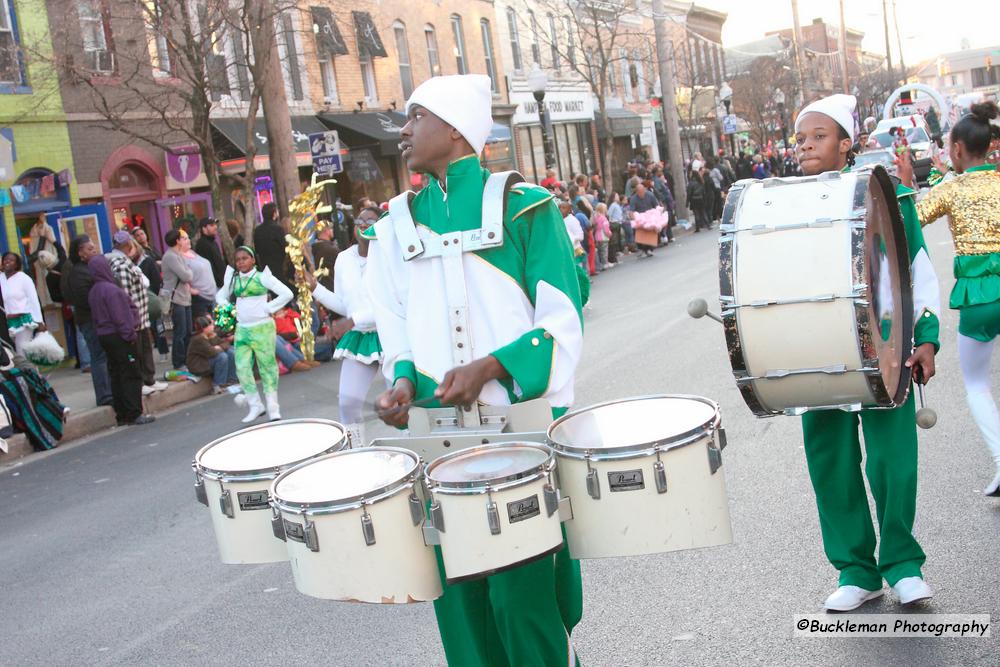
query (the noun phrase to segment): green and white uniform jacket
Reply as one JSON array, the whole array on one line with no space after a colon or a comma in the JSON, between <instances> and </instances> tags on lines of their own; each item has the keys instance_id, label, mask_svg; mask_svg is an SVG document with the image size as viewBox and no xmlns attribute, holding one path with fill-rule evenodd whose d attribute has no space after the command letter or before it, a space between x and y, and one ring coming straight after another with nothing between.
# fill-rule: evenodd
<instances>
[{"instance_id":1,"label":"green and white uniform jacket","mask_svg":"<svg viewBox=\"0 0 1000 667\"><path fill-rule=\"evenodd\" d=\"M539 186L522 183L513 186L506 198L502 245L463 253L461 257L468 311L467 324L471 346L470 361L493 354L512 377L486 383L478 399L486 405L504 405L544 396L555 409L572 404L575 369L582 351L582 320L580 294L570 242L551 194ZM384 215L372 228L378 242L372 243L366 279L384 352L383 370L390 384L403 377L413 381L418 399L429 397L455 363L443 257L416 257L406 262L391 215ZM419 238L428 246L455 238L447 235L482 228L484 184L490 175L471 154L448 165L445 189L435 178L411 201L410 210Z\"/></svg>"},{"instance_id":2,"label":"green and white uniform jacket","mask_svg":"<svg viewBox=\"0 0 1000 667\"><path fill-rule=\"evenodd\" d=\"M901 184L897 184L896 193L903 221L908 244L913 294L914 316L914 347L926 343L933 343L936 352L940 347L938 314L941 310L940 285L927 251L914 200L915 191Z\"/></svg>"}]
</instances>

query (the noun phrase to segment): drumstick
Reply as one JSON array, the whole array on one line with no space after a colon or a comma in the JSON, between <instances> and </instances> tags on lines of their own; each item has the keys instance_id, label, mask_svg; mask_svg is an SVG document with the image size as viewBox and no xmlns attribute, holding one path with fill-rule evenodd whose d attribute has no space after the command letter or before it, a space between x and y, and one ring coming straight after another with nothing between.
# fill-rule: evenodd
<instances>
[{"instance_id":1,"label":"drumstick","mask_svg":"<svg viewBox=\"0 0 1000 667\"><path fill-rule=\"evenodd\" d=\"M708 310L708 305L705 299L699 298L695 298L690 301L687 307L688 314L693 318L698 319L707 316L721 324L722 320L721 317Z\"/></svg>"},{"instance_id":2,"label":"drumstick","mask_svg":"<svg viewBox=\"0 0 1000 667\"><path fill-rule=\"evenodd\" d=\"M923 429L930 429L936 424L937 418L936 412L933 409L925 407L924 388L924 384L922 381L922 373L919 366L914 368L914 381L916 385L920 407L916 413L916 422L919 427Z\"/></svg>"}]
</instances>

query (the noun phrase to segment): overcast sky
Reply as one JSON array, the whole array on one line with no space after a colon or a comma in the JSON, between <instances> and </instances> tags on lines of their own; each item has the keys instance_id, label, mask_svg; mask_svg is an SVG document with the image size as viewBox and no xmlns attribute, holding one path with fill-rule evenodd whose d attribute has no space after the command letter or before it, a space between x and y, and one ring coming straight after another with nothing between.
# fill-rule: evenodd
<instances>
[{"instance_id":1,"label":"overcast sky","mask_svg":"<svg viewBox=\"0 0 1000 667\"><path fill-rule=\"evenodd\" d=\"M895 0L905 62L909 66L941 54L960 50L962 39L966 38L972 48L995 46L1000 55L1000 0ZM696 0L696 4L729 13L723 31L723 44L728 47L762 38L767 31L790 27L792 23L791 0ZM865 32L863 49L885 54L885 43L881 0L845 0L846 26ZM814 18L821 17L835 25L839 25L839 5L837 0L798 0L801 25L809 24ZM887 0L893 62L898 66L899 52L892 12L893 0Z\"/></svg>"}]
</instances>

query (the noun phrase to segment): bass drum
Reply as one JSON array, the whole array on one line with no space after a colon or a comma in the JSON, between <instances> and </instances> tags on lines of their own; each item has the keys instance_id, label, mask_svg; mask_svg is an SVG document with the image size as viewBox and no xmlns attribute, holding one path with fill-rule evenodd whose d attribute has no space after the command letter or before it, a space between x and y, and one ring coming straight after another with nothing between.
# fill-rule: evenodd
<instances>
[{"instance_id":1,"label":"bass drum","mask_svg":"<svg viewBox=\"0 0 1000 667\"><path fill-rule=\"evenodd\" d=\"M724 209L720 250L720 297L725 334L734 377L746 403L756 415L797 414L810 410L833 409L893 408L906 401L911 373L903 364L911 352L914 316L908 247L894 186L883 167L848 173L831 172L812 177L738 181L730 191Z\"/></svg>"}]
</instances>

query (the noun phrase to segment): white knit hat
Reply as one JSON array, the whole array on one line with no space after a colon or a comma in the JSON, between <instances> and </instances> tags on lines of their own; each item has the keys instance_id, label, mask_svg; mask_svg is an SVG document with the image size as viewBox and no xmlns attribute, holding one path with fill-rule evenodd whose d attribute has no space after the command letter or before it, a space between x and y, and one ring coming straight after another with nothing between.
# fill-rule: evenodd
<instances>
[{"instance_id":1,"label":"white knit hat","mask_svg":"<svg viewBox=\"0 0 1000 667\"><path fill-rule=\"evenodd\" d=\"M492 87L490 78L486 75L471 74L432 77L417 87L406 102L405 112L409 115L410 108L415 104L423 107L459 131L478 154L482 152L492 128L493 122L491 113L492 101Z\"/></svg>"},{"instance_id":2,"label":"white knit hat","mask_svg":"<svg viewBox=\"0 0 1000 667\"><path fill-rule=\"evenodd\" d=\"M821 113L831 118L841 126L847 133L853 142L856 137L854 113L857 103L856 96L844 94L836 94L812 102L802 109L797 116L794 130L798 132L801 121L805 114L813 112Z\"/></svg>"}]
</instances>

